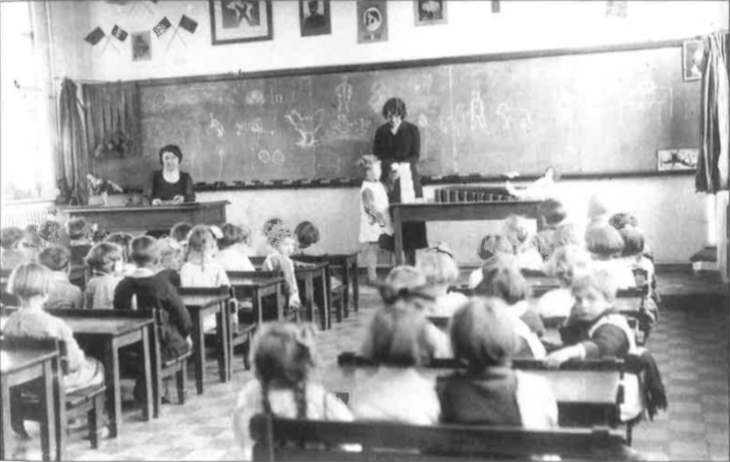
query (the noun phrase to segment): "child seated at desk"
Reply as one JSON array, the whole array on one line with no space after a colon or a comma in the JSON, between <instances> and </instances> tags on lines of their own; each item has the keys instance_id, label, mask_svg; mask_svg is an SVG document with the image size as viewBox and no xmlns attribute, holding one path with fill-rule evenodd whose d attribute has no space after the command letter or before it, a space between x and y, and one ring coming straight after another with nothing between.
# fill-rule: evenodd
<instances>
[{"instance_id":1,"label":"child seated at desk","mask_svg":"<svg viewBox=\"0 0 730 462\"><path fill-rule=\"evenodd\" d=\"M438 423L440 414L440 405L433 382L420 375L416 368L427 364L434 353L434 346L429 337L429 326L434 326L426 318L422 309L414 308L408 298L416 297L417 293L405 294L403 290L393 291L392 297L398 300L386 300L387 306L378 310L371 322L366 334L365 342L369 347L369 354L364 355L378 365L377 372L358 383L351 400L351 409L357 419L381 421L390 421L420 425L432 425Z\"/></svg>"},{"instance_id":2,"label":"child seated at desk","mask_svg":"<svg viewBox=\"0 0 730 462\"><path fill-rule=\"evenodd\" d=\"M639 223L637 218L631 214L621 212L613 215L609 220L609 225L615 228L619 231L626 228L631 227L638 229L640 229ZM643 255L653 263L654 261L653 253L648 243L645 240L644 245Z\"/></svg>"},{"instance_id":3,"label":"child seated at desk","mask_svg":"<svg viewBox=\"0 0 730 462\"><path fill-rule=\"evenodd\" d=\"M228 223L222 226L223 237L218 240L219 251L216 257L216 262L226 271L255 271L255 266L250 262L248 246L251 232L247 227L239 226Z\"/></svg>"},{"instance_id":4,"label":"child seated at desk","mask_svg":"<svg viewBox=\"0 0 730 462\"><path fill-rule=\"evenodd\" d=\"M345 421L352 421L353 417L346 405L313 380L316 365L316 329L313 325L276 322L268 322L261 326L255 336L251 352L251 356L254 367L255 378L247 382L238 396L233 419L234 434L243 451L243 460L251 460L255 441L249 430L250 421L253 416L259 414L274 415L287 418Z\"/></svg>"},{"instance_id":5,"label":"child seated at desk","mask_svg":"<svg viewBox=\"0 0 730 462\"><path fill-rule=\"evenodd\" d=\"M554 289L547 292L538 300L537 311L542 318L558 317L567 318L575 302L571 290L571 286L574 279L590 271L591 265L590 255L584 248L574 245L567 245L558 248L547 262L546 269L547 274L556 278L560 284L560 288Z\"/></svg>"},{"instance_id":6,"label":"child seated at desk","mask_svg":"<svg viewBox=\"0 0 730 462\"><path fill-rule=\"evenodd\" d=\"M522 216L511 214L505 220L503 224L502 235L509 241L513 248L513 252L517 257L518 264L521 269L536 270L542 270L543 264L543 259L535 247L531 243L534 233L530 231L528 222L526 218Z\"/></svg>"},{"instance_id":7,"label":"child seated at desk","mask_svg":"<svg viewBox=\"0 0 730 462\"><path fill-rule=\"evenodd\" d=\"M539 377L524 372L513 370L510 366L510 361L519 347L520 340L512 327L512 316L508 314L509 308L500 299L492 298L473 297L466 306L457 311L452 320L451 339L455 357L468 365L466 372L458 372L438 381L443 423L456 423L519 426L530 429L550 429L558 426L558 413L556 400L548 383Z\"/></svg>"},{"instance_id":8,"label":"child seated at desk","mask_svg":"<svg viewBox=\"0 0 730 462\"><path fill-rule=\"evenodd\" d=\"M605 269L596 269L578 277L574 280L571 288L575 301L572 312L560 328L560 332L564 347L547 355L544 362L550 367L558 367L563 363L572 359L584 360L611 357L622 358L629 354L638 354L634 333L628 323L626 317L616 312L613 306L616 293L616 286L611 273ZM627 374L624 379L625 392L621 412L622 422L636 417L642 410L637 375Z\"/></svg>"},{"instance_id":9,"label":"child seated at desk","mask_svg":"<svg viewBox=\"0 0 730 462\"><path fill-rule=\"evenodd\" d=\"M278 232L278 236L272 236L271 243L275 250L265 260L262 266L263 271L281 271L283 274L287 291L289 305L292 309L296 309L300 307L301 303L298 286L295 273L295 264L291 257L296 250L296 240L291 234L289 230L283 229Z\"/></svg>"},{"instance_id":10,"label":"child seated at desk","mask_svg":"<svg viewBox=\"0 0 730 462\"><path fill-rule=\"evenodd\" d=\"M513 247L507 238L501 235L486 235L480 242L477 253L479 257L482 261L487 261L495 255L500 254L514 255ZM468 286L471 289L475 289L483 279L482 266L469 273Z\"/></svg>"},{"instance_id":11,"label":"child seated at desk","mask_svg":"<svg viewBox=\"0 0 730 462\"><path fill-rule=\"evenodd\" d=\"M87 309L113 309L114 294L117 286L122 279L122 267L123 263L122 256L122 249L116 244L106 242L102 242L93 246L86 258L86 263L90 269L92 277L87 283L85 288L86 306Z\"/></svg>"},{"instance_id":12,"label":"child seated at desk","mask_svg":"<svg viewBox=\"0 0 730 462\"><path fill-rule=\"evenodd\" d=\"M130 258L131 250L131 243L134 238L131 234L123 232L116 232L105 238L104 242L113 243L119 245L122 250L122 257L123 263L122 274L126 276L132 273L136 270L136 266L132 263Z\"/></svg>"},{"instance_id":13,"label":"child seated at desk","mask_svg":"<svg viewBox=\"0 0 730 462\"><path fill-rule=\"evenodd\" d=\"M21 264L13 270L8 282L9 292L16 296L20 302L20 308L9 316L3 328L3 335L10 337L53 338L66 342L67 351L68 371L63 380L66 393L77 391L88 387L102 385L104 381L104 369L101 363L91 357L87 357L76 341L72 330L66 322L44 310L53 280L53 276L47 268L39 264L30 262Z\"/></svg>"},{"instance_id":14,"label":"child seated at desk","mask_svg":"<svg viewBox=\"0 0 730 462\"><path fill-rule=\"evenodd\" d=\"M586 232L586 245L587 249L591 254L593 261L593 266L598 269L604 269L610 273L614 283L619 290L635 287L635 279L631 270L618 259L624 248L624 242L619 232L609 225L589 228Z\"/></svg>"},{"instance_id":15,"label":"child seated at desk","mask_svg":"<svg viewBox=\"0 0 730 462\"><path fill-rule=\"evenodd\" d=\"M435 302L426 309L426 316L451 317L455 311L467 302L467 297L461 293L448 291L450 286L455 283L459 276L459 269L453 259L453 254L446 243L441 242L435 246L427 249L418 261L417 267L426 278L427 283L426 292L435 298Z\"/></svg>"},{"instance_id":16,"label":"child seated at desk","mask_svg":"<svg viewBox=\"0 0 730 462\"><path fill-rule=\"evenodd\" d=\"M539 214L545 227L532 238L530 245L535 248L544 260L548 259L555 249L554 244L554 235L557 229L567 223L567 213L562 203L555 199L548 199L540 203L539 208Z\"/></svg>"},{"instance_id":17,"label":"child seated at desk","mask_svg":"<svg viewBox=\"0 0 730 462\"><path fill-rule=\"evenodd\" d=\"M192 223L186 222L178 222L171 227L170 233L170 237L180 243L181 245L186 246L187 244L189 234L193 227Z\"/></svg>"},{"instance_id":18,"label":"child seated at desk","mask_svg":"<svg viewBox=\"0 0 730 462\"><path fill-rule=\"evenodd\" d=\"M516 258L511 255L499 254L487 260L483 268L484 280L475 288L475 294L500 298L507 304L508 308L507 312L513 322L513 330L520 340L518 347L515 353L516 357L541 359L546 356L546 350L539 338L544 334L545 328L538 314L530 308L527 300L530 289L517 264Z\"/></svg>"},{"instance_id":19,"label":"child seated at desk","mask_svg":"<svg viewBox=\"0 0 730 462\"><path fill-rule=\"evenodd\" d=\"M38 259L41 264L51 270L52 274L51 281L48 290L48 298L45 303L45 309L51 309L65 308L70 309L82 309L84 306L84 298L82 290L69 282L70 262L70 252L67 248L56 245L52 245L42 250L39 255Z\"/></svg>"},{"instance_id":20,"label":"child seated at desk","mask_svg":"<svg viewBox=\"0 0 730 462\"><path fill-rule=\"evenodd\" d=\"M66 224L66 231L69 238L69 243L68 248L70 252L70 264L73 266L84 266L84 261L92 245L91 241L89 239L89 228L85 219L81 218L71 218Z\"/></svg>"},{"instance_id":21,"label":"child seated at desk","mask_svg":"<svg viewBox=\"0 0 730 462\"><path fill-rule=\"evenodd\" d=\"M0 232L0 246L2 247L0 255L0 267L4 270L11 270L21 263L32 260L31 255L22 249L22 245L26 234L20 228L14 227L5 227Z\"/></svg>"},{"instance_id":22,"label":"child seated at desk","mask_svg":"<svg viewBox=\"0 0 730 462\"><path fill-rule=\"evenodd\" d=\"M179 272L184 262L183 246L177 241L170 237L164 237L157 240L160 254L158 266L157 270L158 274L168 279L175 288L181 288L181 280Z\"/></svg>"},{"instance_id":23,"label":"child seated at desk","mask_svg":"<svg viewBox=\"0 0 730 462\"><path fill-rule=\"evenodd\" d=\"M312 256L323 256L326 254L318 244L320 238L320 234L318 229L315 225L308 221L302 221L296 227L293 233L297 236L298 246L297 255Z\"/></svg>"}]
</instances>

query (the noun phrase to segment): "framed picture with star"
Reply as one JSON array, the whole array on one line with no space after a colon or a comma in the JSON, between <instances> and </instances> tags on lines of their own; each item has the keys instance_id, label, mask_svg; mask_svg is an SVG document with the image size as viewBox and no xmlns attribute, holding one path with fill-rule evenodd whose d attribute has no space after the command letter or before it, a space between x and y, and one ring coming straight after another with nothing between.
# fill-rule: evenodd
<instances>
[{"instance_id":1,"label":"framed picture with star","mask_svg":"<svg viewBox=\"0 0 730 462\"><path fill-rule=\"evenodd\" d=\"M273 25L271 0L209 0L211 24L212 45L219 45L246 42L269 40L273 40Z\"/></svg>"}]
</instances>

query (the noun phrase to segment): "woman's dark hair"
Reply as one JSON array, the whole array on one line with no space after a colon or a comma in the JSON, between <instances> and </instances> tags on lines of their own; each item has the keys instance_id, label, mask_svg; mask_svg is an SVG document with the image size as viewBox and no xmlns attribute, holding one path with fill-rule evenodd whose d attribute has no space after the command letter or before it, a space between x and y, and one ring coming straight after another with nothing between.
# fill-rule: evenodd
<instances>
[{"instance_id":1,"label":"woman's dark hair","mask_svg":"<svg viewBox=\"0 0 730 462\"><path fill-rule=\"evenodd\" d=\"M296 234L299 244L300 248L307 248L312 245L319 241L319 231L315 225L308 221L303 221L296 226L294 233Z\"/></svg>"},{"instance_id":2,"label":"woman's dark hair","mask_svg":"<svg viewBox=\"0 0 730 462\"><path fill-rule=\"evenodd\" d=\"M170 144L165 146L161 148L159 152L159 156L160 164L164 164L162 159L165 152L169 152L176 156L181 163L183 159L183 155L180 149L177 145Z\"/></svg>"},{"instance_id":3,"label":"woman's dark hair","mask_svg":"<svg viewBox=\"0 0 730 462\"><path fill-rule=\"evenodd\" d=\"M407 114L406 105L402 99L398 98L391 98L386 101L382 109L382 113L383 117L387 119L392 115L398 115L404 120Z\"/></svg>"}]
</instances>

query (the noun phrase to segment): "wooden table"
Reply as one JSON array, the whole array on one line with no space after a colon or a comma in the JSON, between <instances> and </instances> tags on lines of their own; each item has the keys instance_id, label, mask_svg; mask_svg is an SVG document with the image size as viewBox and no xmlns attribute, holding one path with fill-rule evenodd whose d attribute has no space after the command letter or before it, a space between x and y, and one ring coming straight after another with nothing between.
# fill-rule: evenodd
<instances>
[{"instance_id":1,"label":"wooden table","mask_svg":"<svg viewBox=\"0 0 730 462\"><path fill-rule=\"evenodd\" d=\"M284 320L284 300L283 293L285 281L283 277L266 275L258 277L256 272L245 272L246 276L241 277L234 273L228 273L230 283L233 288L235 298L240 301L250 299L252 303L254 316L259 324L263 323L265 319L271 319L263 314L263 297L274 296L277 309L276 320Z\"/></svg>"},{"instance_id":2,"label":"wooden table","mask_svg":"<svg viewBox=\"0 0 730 462\"><path fill-rule=\"evenodd\" d=\"M389 205L393 221L395 244L395 255L396 265L404 264L402 227L404 222L455 221L480 220L501 220L506 218L511 214L517 214L536 219L538 223L538 230L541 226L538 209L540 201L504 201L500 202L442 203L421 202L417 203L397 203Z\"/></svg>"},{"instance_id":3,"label":"wooden table","mask_svg":"<svg viewBox=\"0 0 730 462\"><path fill-rule=\"evenodd\" d=\"M226 206L229 202L221 199L221 201L184 203L176 205L144 206L92 206L66 207L62 209L72 218L82 217L90 224L97 223L100 229L129 232L164 231L169 231L173 225L179 222L188 222L194 224L214 224L221 225L226 222Z\"/></svg>"},{"instance_id":4,"label":"wooden table","mask_svg":"<svg viewBox=\"0 0 730 462\"><path fill-rule=\"evenodd\" d=\"M620 373L616 371L592 371L530 370L529 373L541 376L548 382L558 403L559 417L561 422L574 421L577 415L587 426L596 425L617 426L619 417L617 402L617 397L620 385ZM325 368L320 379L325 388L331 392L346 393L351 396L357 385L377 371L376 367L341 367L335 364ZM422 376L432 381L435 387L437 377L449 375L454 369L422 368L418 370Z\"/></svg>"},{"instance_id":5,"label":"wooden table","mask_svg":"<svg viewBox=\"0 0 730 462\"><path fill-rule=\"evenodd\" d=\"M11 444L13 437L11 418L10 389L40 379L44 385L40 389L40 401L42 412L40 427L41 448L43 460L51 460L51 441L56 432L56 414L60 412L59 404L60 393L58 376L61 372L59 366L59 354L57 350L19 349L7 350L3 349L0 353L0 368L2 403L2 410L0 414L0 427L2 431L2 438L0 442L0 460L9 460ZM57 460L62 460L65 454L57 453Z\"/></svg>"},{"instance_id":6,"label":"wooden table","mask_svg":"<svg viewBox=\"0 0 730 462\"><path fill-rule=\"evenodd\" d=\"M192 334L193 348L193 356L195 360L195 370L197 394L204 394L204 385L205 363L206 362L203 320L206 315L216 313L216 334L220 347L218 353L219 373L221 382L226 382L231 379L230 344L229 333L230 315L227 303L231 299L229 294L223 295L219 294L213 295L185 294L184 289L179 292L182 299L192 318L193 330Z\"/></svg>"},{"instance_id":7,"label":"wooden table","mask_svg":"<svg viewBox=\"0 0 730 462\"><path fill-rule=\"evenodd\" d=\"M329 264L325 262L317 263L297 264L295 261L295 275L298 283L302 283L304 288L301 301L305 307L309 322L314 321L314 296L315 284L314 280L318 279L321 286L321 290L323 298L322 302L323 306L320 307L320 321L323 330L326 330L330 323L330 312L331 310L329 298L328 283L327 279L329 275Z\"/></svg>"},{"instance_id":8,"label":"wooden table","mask_svg":"<svg viewBox=\"0 0 730 462\"><path fill-rule=\"evenodd\" d=\"M156 348L156 335L153 317L126 317L112 310L54 310L53 314L63 319L71 328L76 338L81 342L87 341L103 345L103 362L105 369L106 390L107 390L106 404L109 415L109 431L112 438L117 438L122 421L122 402L119 354L121 348L142 342L144 383L146 399L143 408L143 419L148 422L153 416L154 401L153 384L158 381L153 377L151 348Z\"/></svg>"}]
</instances>

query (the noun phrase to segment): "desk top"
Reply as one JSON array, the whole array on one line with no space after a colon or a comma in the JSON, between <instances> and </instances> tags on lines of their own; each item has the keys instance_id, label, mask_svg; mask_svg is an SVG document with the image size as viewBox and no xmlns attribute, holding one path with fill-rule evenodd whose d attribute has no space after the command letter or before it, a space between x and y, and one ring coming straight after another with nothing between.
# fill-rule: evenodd
<instances>
[{"instance_id":1,"label":"desk top","mask_svg":"<svg viewBox=\"0 0 730 462\"><path fill-rule=\"evenodd\" d=\"M231 298L229 294L223 295L219 294L203 295L194 294L196 295L181 294L180 296L187 309L200 310L216 306L220 303L226 301Z\"/></svg>"},{"instance_id":2,"label":"desk top","mask_svg":"<svg viewBox=\"0 0 730 462\"><path fill-rule=\"evenodd\" d=\"M223 199L218 201L202 202L193 202L171 205L165 205L153 206L149 205L143 206L72 206L64 207L63 210L74 215L81 215L85 213L121 213L145 211L154 211L163 213L170 211L176 211L194 209L200 209L223 206L231 203Z\"/></svg>"},{"instance_id":3,"label":"desk top","mask_svg":"<svg viewBox=\"0 0 730 462\"><path fill-rule=\"evenodd\" d=\"M618 389L620 382L620 375L618 371L587 371L537 370L528 373L542 377L549 383L557 401L563 403L590 403L612 405L616 403ZM329 392L346 392L352 394L358 384L377 371L377 367L342 367L334 364L322 370L321 382ZM418 373L435 384L437 377L450 375L454 370L433 368L420 368Z\"/></svg>"},{"instance_id":4,"label":"desk top","mask_svg":"<svg viewBox=\"0 0 730 462\"><path fill-rule=\"evenodd\" d=\"M53 350L27 349L15 349L9 350L3 349L0 353L0 372L5 375L14 373L36 365L54 358L58 355L58 351Z\"/></svg>"},{"instance_id":5,"label":"desk top","mask_svg":"<svg viewBox=\"0 0 730 462\"><path fill-rule=\"evenodd\" d=\"M93 317L93 310L89 310L89 316L64 316L61 310L56 310L50 313L62 319L68 324L75 335L79 335L120 336L125 334L142 328L153 323L153 318L109 317L111 316L97 317ZM5 323L7 319L4 315L0 320L0 329Z\"/></svg>"},{"instance_id":6,"label":"desk top","mask_svg":"<svg viewBox=\"0 0 730 462\"><path fill-rule=\"evenodd\" d=\"M283 277L270 277L268 276L259 278L251 277L237 278L239 277L232 277L231 278L229 274L229 280L232 286L236 287L251 288L263 288L278 284L284 282Z\"/></svg>"}]
</instances>

